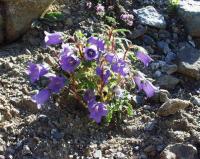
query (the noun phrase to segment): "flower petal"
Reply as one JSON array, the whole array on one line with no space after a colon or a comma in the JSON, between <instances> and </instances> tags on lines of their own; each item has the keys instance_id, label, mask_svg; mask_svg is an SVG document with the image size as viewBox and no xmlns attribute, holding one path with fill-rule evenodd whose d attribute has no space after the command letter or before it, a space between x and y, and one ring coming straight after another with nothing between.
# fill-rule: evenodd
<instances>
[{"instance_id":1,"label":"flower petal","mask_svg":"<svg viewBox=\"0 0 200 159\"><path fill-rule=\"evenodd\" d=\"M136 56L144 65L145 66L147 67L152 60L153 62L153 59L147 54L141 51L137 51L136 54Z\"/></svg>"},{"instance_id":2,"label":"flower petal","mask_svg":"<svg viewBox=\"0 0 200 159\"><path fill-rule=\"evenodd\" d=\"M49 99L51 94L50 94L49 90L45 89L44 89L40 91L32 97L32 99L36 104L37 102L37 106L39 110L41 108L41 104L42 105Z\"/></svg>"}]
</instances>

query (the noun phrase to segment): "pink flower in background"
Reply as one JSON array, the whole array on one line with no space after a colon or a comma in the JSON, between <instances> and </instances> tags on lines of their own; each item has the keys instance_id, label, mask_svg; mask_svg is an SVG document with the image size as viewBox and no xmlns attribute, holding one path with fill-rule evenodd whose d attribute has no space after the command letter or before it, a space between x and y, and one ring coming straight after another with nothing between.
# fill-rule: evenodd
<instances>
[{"instance_id":1,"label":"pink flower in background","mask_svg":"<svg viewBox=\"0 0 200 159\"><path fill-rule=\"evenodd\" d=\"M97 15L102 16L104 16L105 12L105 7L101 4L97 4L96 9Z\"/></svg>"},{"instance_id":2,"label":"pink flower in background","mask_svg":"<svg viewBox=\"0 0 200 159\"><path fill-rule=\"evenodd\" d=\"M120 18L128 25L131 26L133 25L134 17L132 14L131 14L126 13L122 14Z\"/></svg>"}]
</instances>

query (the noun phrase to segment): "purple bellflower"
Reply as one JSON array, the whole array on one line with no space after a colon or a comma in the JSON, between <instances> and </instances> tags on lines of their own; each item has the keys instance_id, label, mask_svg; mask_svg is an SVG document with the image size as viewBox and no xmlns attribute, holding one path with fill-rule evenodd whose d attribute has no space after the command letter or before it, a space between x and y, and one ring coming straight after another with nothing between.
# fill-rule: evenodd
<instances>
[{"instance_id":1,"label":"purple bellflower","mask_svg":"<svg viewBox=\"0 0 200 159\"><path fill-rule=\"evenodd\" d=\"M97 59L99 56L99 52L97 51L97 47L95 45L91 45L91 46L85 48L84 51L84 55L85 59L91 61Z\"/></svg>"},{"instance_id":2,"label":"purple bellflower","mask_svg":"<svg viewBox=\"0 0 200 159\"><path fill-rule=\"evenodd\" d=\"M48 45L52 45L59 44L63 42L62 38L63 34L60 32L50 33L46 31L44 32L45 34L45 43Z\"/></svg>"},{"instance_id":3,"label":"purple bellflower","mask_svg":"<svg viewBox=\"0 0 200 159\"><path fill-rule=\"evenodd\" d=\"M70 48L69 44L62 44L61 55L66 55L64 54L68 55L73 53L71 52L73 52L71 46Z\"/></svg>"},{"instance_id":4,"label":"purple bellflower","mask_svg":"<svg viewBox=\"0 0 200 159\"><path fill-rule=\"evenodd\" d=\"M94 36L90 37L88 40L88 44L89 43L92 45L96 45L98 49L98 50L103 51L104 51L105 47L104 49L105 45L103 40L96 37L92 37Z\"/></svg>"},{"instance_id":5,"label":"purple bellflower","mask_svg":"<svg viewBox=\"0 0 200 159\"><path fill-rule=\"evenodd\" d=\"M137 51L136 53L136 57L143 63L145 67L148 67L149 63L154 60L147 54L141 51Z\"/></svg>"},{"instance_id":6,"label":"purple bellflower","mask_svg":"<svg viewBox=\"0 0 200 159\"><path fill-rule=\"evenodd\" d=\"M105 56L106 61L110 63L111 64L117 62L118 59L116 55L112 53L107 53Z\"/></svg>"},{"instance_id":7,"label":"purple bellflower","mask_svg":"<svg viewBox=\"0 0 200 159\"><path fill-rule=\"evenodd\" d=\"M48 88L54 93L59 93L59 92L65 85L65 78L64 77L54 76L56 77L51 77L50 79L50 83L48 84Z\"/></svg>"},{"instance_id":8,"label":"purple bellflower","mask_svg":"<svg viewBox=\"0 0 200 159\"><path fill-rule=\"evenodd\" d=\"M110 70L103 70L102 68L98 67L96 69L96 74L103 80L104 84L107 84L108 82L108 80L111 74Z\"/></svg>"},{"instance_id":9,"label":"purple bellflower","mask_svg":"<svg viewBox=\"0 0 200 159\"><path fill-rule=\"evenodd\" d=\"M133 79L134 81L138 87L139 90L137 91L141 91L143 89L143 85L142 84L145 79L145 76L142 72L138 71L136 77L135 75Z\"/></svg>"},{"instance_id":10,"label":"purple bellflower","mask_svg":"<svg viewBox=\"0 0 200 159\"><path fill-rule=\"evenodd\" d=\"M111 66L111 68L113 71L114 72L119 74L123 76L126 76L128 73L128 69L125 61L121 59L118 60L118 61Z\"/></svg>"},{"instance_id":11,"label":"purple bellflower","mask_svg":"<svg viewBox=\"0 0 200 159\"><path fill-rule=\"evenodd\" d=\"M33 103L34 101L37 105L38 109L40 109L43 104L49 100L47 99L49 99L51 94L49 90L45 89L42 90L38 92L38 93L33 96L32 97Z\"/></svg>"},{"instance_id":12,"label":"purple bellflower","mask_svg":"<svg viewBox=\"0 0 200 159\"><path fill-rule=\"evenodd\" d=\"M103 116L106 116L108 112L106 108L106 105L104 103L93 101L91 101L88 105L88 109L90 113L90 118L96 121L96 123L100 123Z\"/></svg>"},{"instance_id":13,"label":"purple bellflower","mask_svg":"<svg viewBox=\"0 0 200 159\"><path fill-rule=\"evenodd\" d=\"M155 91L156 91L159 89L153 85L150 81L147 80L142 83L143 87L143 89L148 98L153 97L155 95Z\"/></svg>"},{"instance_id":14,"label":"purple bellflower","mask_svg":"<svg viewBox=\"0 0 200 159\"><path fill-rule=\"evenodd\" d=\"M154 96L156 90L158 90L158 88L154 86L151 82L146 79L143 73L139 72L138 73L134 78L133 77L134 81L138 87L140 92L142 90L143 90L148 98L152 97L153 96Z\"/></svg>"},{"instance_id":15,"label":"purple bellflower","mask_svg":"<svg viewBox=\"0 0 200 159\"><path fill-rule=\"evenodd\" d=\"M83 97L84 101L86 101L88 104L90 101L94 101L95 99L95 95L94 90L89 89L87 90L86 90Z\"/></svg>"},{"instance_id":16,"label":"purple bellflower","mask_svg":"<svg viewBox=\"0 0 200 159\"><path fill-rule=\"evenodd\" d=\"M40 79L40 77L48 73L48 67L44 65L38 64L36 64L29 62L28 67L27 73L29 76L32 83L33 83Z\"/></svg>"},{"instance_id":17,"label":"purple bellflower","mask_svg":"<svg viewBox=\"0 0 200 159\"><path fill-rule=\"evenodd\" d=\"M74 70L78 67L80 63L80 59L76 56L74 54L66 55L68 54L63 54L62 56L61 54L59 61L62 69L65 71L70 72L68 73L74 72Z\"/></svg>"}]
</instances>

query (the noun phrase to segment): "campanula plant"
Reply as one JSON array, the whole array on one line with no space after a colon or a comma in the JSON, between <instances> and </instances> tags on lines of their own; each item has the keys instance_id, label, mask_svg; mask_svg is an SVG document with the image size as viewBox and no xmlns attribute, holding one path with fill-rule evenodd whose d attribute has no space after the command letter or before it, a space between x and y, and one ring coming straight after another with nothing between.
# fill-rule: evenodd
<instances>
[{"instance_id":1,"label":"campanula plant","mask_svg":"<svg viewBox=\"0 0 200 159\"><path fill-rule=\"evenodd\" d=\"M48 82L44 88L38 91L38 93L33 96L32 99L37 105L39 109L50 99L52 94L59 94L65 86L69 90L70 94L80 102L84 107L88 109L89 117L98 123L105 117L109 123L116 112L125 113L129 115L133 115L132 105L129 103L133 94L128 88L130 83L132 88L137 87L138 91L143 91L149 99L152 97L157 89L150 81L148 81L144 74L133 67L131 60L133 56L139 60L140 60L146 68L153 59L146 53L136 49L131 43L131 42L123 37L120 37L121 33L128 31L124 29L114 29L107 26L105 32L101 34L95 34L90 37L87 37L80 31L75 32L71 41L67 38L68 36L61 32L51 33L45 32L45 41L46 45L56 45L57 49L60 46L60 50L57 56L57 65L52 67L45 65L32 63L31 61L28 65L27 75L28 74L32 83L35 83L43 78L46 78Z\"/></svg>"}]
</instances>

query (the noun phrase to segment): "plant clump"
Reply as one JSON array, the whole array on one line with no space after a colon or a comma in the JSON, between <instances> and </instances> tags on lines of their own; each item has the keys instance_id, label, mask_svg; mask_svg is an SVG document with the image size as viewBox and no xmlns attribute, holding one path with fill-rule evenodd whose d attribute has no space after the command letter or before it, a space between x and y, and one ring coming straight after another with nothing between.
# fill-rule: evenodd
<instances>
[{"instance_id":1,"label":"plant clump","mask_svg":"<svg viewBox=\"0 0 200 159\"><path fill-rule=\"evenodd\" d=\"M27 75L29 75L31 83L38 84L41 79L45 79L46 83L44 87L37 92L32 98L32 99L37 105L39 109L50 99L53 94L58 94L66 87L69 91L71 96L75 98L86 108L90 114L89 117L98 123L101 123L103 117L105 117L109 123L116 112L131 115L133 114L133 109L130 101L133 95L133 90L136 84L139 91L144 91L144 92L148 98L152 97L157 89L150 81L146 79L145 75L139 71L132 65L134 59L139 59L146 68L153 59L147 54L135 48L129 40L119 35L121 35L128 31L124 29L114 29L107 26L104 33L100 34L94 34L90 37L88 37L80 31L76 31L70 41L67 35L61 32L49 33L45 31L45 42L47 46L53 46L60 47L60 51L56 54L57 58L57 62L56 66L50 66L46 64L38 64L31 62L28 65Z\"/></svg>"}]
</instances>

